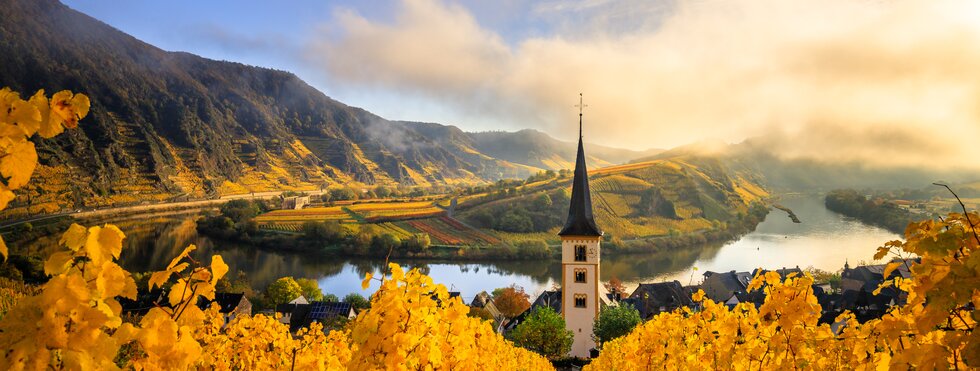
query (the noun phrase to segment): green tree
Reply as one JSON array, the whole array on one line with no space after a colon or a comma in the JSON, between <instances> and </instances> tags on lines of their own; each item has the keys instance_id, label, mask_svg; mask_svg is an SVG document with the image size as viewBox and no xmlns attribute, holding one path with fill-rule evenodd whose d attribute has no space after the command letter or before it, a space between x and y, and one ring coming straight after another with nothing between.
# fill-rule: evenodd
<instances>
[{"instance_id":1,"label":"green tree","mask_svg":"<svg viewBox=\"0 0 980 371\"><path fill-rule=\"evenodd\" d=\"M633 329L642 322L639 312L629 304L625 304L618 306L608 307L600 312L594 323L594 336L599 346L606 342L630 333Z\"/></svg>"},{"instance_id":2,"label":"green tree","mask_svg":"<svg viewBox=\"0 0 980 371\"><path fill-rule=\"evenodd\" d=\"M530 240L520 241L516 243L519 255L526 258L530 257L543 258L549 257L551 254L550 248L544 240L536 239Z\"/></svg>"},{"instance_id":3,"label":"green tree","mask_svg":"<svg viewBox=\"0 0 980 371\"><path fill-rule=\"evenodd\" d=\"M539 211L549 209L553 203L551 197L547 194L542 194L536 197L535 197L532 203L532 208Z\"/></svg>"},{"instance_id":4,"label":"green tree","mask_svg":"<svg viewBox=\"0 0 980 371\"><path fill-rule=\"evenodd\" d=\"M349 200L357 200L358 196L357 192L351 188L346 187L344 188L334 189L330 191L330 195L332 200L338 201Z\"/></svg>"},{"instance_id":5,"label":"green tree","mask_svg":"<svg viewBox=\"0 0 980 371\"><path fill-rule=\"evenodd\" d=\"M574 333L567 329L564 319L551 308L547 306L541 306L534 309L524 322L508 333L507 337L517 345L551 359L563 358L571 349Z\"/></svg>"},{"instance_id":6,"label":"green tree","mask_svg":"<svg viewBox=\"0 0 980 371\"><path fill-rule=\"evenodd\" d=\"M343 302L351 304L355 311L359 312L365 309L370 308L370 302L363 296L359 294L355 293L351 293L343 298Z\"/></svg>"},{"instance_id":7,"label":"green tree","mask_svg":"<svg viewBox=\"0 0 980 371\"><path fill-rule=\"evenodd\" d=\"M426 233L419 233L415 234L408 239L403 242L406 248L414 252L420 252L425 250L431 245L431 241L430 236Z\"/></svg>"},{"instance_id":8,"label":"green tree","mask_svg":"<svg viewBox=\"0 0 980 371\"><path fill-rule=\"evenodd\" d=\"M375 253L380 254L386 254L393 249L401 245L401 240L396 236L392 234L388 233L384 233L379 236L375 236L372 238L371 245Z\"/></svg>"},{"instance_id":9,"label":"green tree","mask_svg":"<svg viewBox=\"0 0 980 371\"><path fill-rule=\"evenodd\" d=\"M509 232L524 233L532 231L533 227L533 222L523 209L518 210L513 209L506 212L499 221L498 229Z\"/></svg>"},{"instance_id":10,"label":"green tree","mask_svg":"<svg viewBox=\"0 0 980 371\"><path fill-rule=\"evenodd\" d=\"M342 235L341 227L338 221L332 220L330 221L307 221L302 224L301 229L304 238L313 241L332 242L338 240Z\"/></svg>"},{"instance_id":11,"label":"green tree","mask_svg":"<svg viewBox=\"0 0 980 371\"><path fill-rule=\"evenodd\" d=\"M303 289L293 277L281 277L267 287L265 294L269 301L269 305L273 307L277 305L287 303L297 298L303 294Z\"/></svg>"},{"instance_id":12,"label":"green tree","mask_svg":"<svg viewBox=\"0 0 980 371\"><path fill-rule=\"evenodd\" d=\"M221 214L233 220L232 221L237 224L249 220L260 214L262 211L259 204L253 202L248 200L232 200L222 205L220 208Z\"/></svg>"},{"instance_id":13,"label":"green tree","mask_svg":"<svg viewBox=\"0 0 980 371\"><path fill-rule=\"evenodd\" d=\"M319 301L324 300L324 295L321 290L317 281L313 279L305 278L300 278L294 280L300 286L302 295L310 301Z\"/></svg>"}]
</instances>

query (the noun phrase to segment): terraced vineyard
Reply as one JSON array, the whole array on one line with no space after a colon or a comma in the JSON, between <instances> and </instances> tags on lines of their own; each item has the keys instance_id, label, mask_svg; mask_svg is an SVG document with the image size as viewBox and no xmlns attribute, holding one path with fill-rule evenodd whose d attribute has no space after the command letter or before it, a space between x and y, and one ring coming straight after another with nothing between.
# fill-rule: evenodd
<instances>
[{"instance_id":1,"label":"terraced vineyard","mask_svg":"<svg viewBox=\"0 0 980 371\"><path fill-rule=\"evenodd\" d=\"M722 228L748 210L752 203L764 200L769 197L768 192L752 180L754 176L733 171L716 159L692 157L678 157L597 169L590 172L593 205L597 221L608 234L623 239L636 239L702 232ZM471 195L461 201L460 218L479 228L493 228L497 225L488 225L486 221L498 221L515 209L540 221L542 212L555 212L533 206L535 201L546 195L552 197L561 189L570 190L570 178L559 178L518 187L510 196ZM507 241L513 243L533 235L554 243L557 239L553 236L561 226L557 223L548 227L534 226L535 233L498 233Z\"/></svg>"}]
</instances>

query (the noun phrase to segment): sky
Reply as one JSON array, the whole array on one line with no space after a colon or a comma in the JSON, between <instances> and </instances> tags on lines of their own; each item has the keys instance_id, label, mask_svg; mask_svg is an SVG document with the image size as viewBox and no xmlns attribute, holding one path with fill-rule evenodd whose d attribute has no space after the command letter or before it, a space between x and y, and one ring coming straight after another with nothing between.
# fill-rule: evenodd
<instances>
[{"instance_id":1,"label":"sky","mask_svg":"<svg viewBox=\"0 0 980 371\"><path fill-rule=\"evenodd\" d=\"M158 47L293 72L330 97L392 119L437 122L472 131L538 129L564 140L575 138L578 93L585 94L587 138L590 142L633 149L666 148L702 141L733 143L755 137L785 157L804 157L827 161L854 161L871 166L919 166L948 169L980 169L980 47L980 2L964 0L539 0L459 1L437 0L322 1L152 1L65 0L66 4Z\"/></svg>"}]
</instances>

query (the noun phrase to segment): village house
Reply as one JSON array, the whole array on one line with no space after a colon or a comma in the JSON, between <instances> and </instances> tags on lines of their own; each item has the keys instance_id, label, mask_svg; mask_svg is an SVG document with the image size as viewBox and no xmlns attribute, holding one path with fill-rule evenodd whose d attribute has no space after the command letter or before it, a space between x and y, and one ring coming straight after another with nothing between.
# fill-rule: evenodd
<instances>
[{"instance_id":1,"label":"village house","mask_svg":"<svg viewBox=\"0 0 980 371\"><path fill-rule=\"evenodd\" d=\"M252 304L243 293L216 293L213 301L200 297L197 304L202 310L207 310L214 303L218 304L219 308L219 312L223 315L226 324L239 316L250 316L252 313Z\"/></svg>"},{"instance_id":2,"label":"village house","mask_svg":"<svg viewBox=\"0 0 980 371\"><path fill-rule=\"evenodd\" d=\"M469 306L473 308L480 308L488 312L494 318L494 326L497 331L501 331L501 327L506 319L494 303L491 295L485 291L482 291L477 294L471 302Z\"/></svg>"},{"instance_id":3,"label":"village house","mask_svg":"<svg viewBox=\"0 0 980 371\"><path fill-rule=\"evenodd\" d=\"M694 308L695 304L691 298L689 290L683 287L677 280L668 282L640 284L629 297L621 301L619 305L629 304L638 310L642 319L647 320L660 313L669 312L682 307Z\"/></svg>"},{"instance_id":4,"label":"village house","mask_svg":"<svg viewBox=\"0 0 980 371\"><path fill-rule=\"evenodd\" d=\"M328 324L332 321L340 319L345 319L349 320L355 318L356 314L351 303L337 302L314 301L307 303L290 303L277 305L275 311L283 316L279 317L281 322L289 325L290 331L294 332L307 327L314 322L318 322L322 324Z\"/></svg>"},{"instance_id":5,"label":"village house","mask_svg":"<svg viewBox=\"0 0 980 371\"><path fill-rule=\"evenodd\" d=\"M874 291L885 281L884 272L887 264L859 266L852 269L847 262L841 275L841 289L842 293L841 304L843 308L853 311L857 316L859 320L864 320L879 317L885 313L889 307L904 304L907 294L893 287L882 289L878 295L874 295ZM896 259L891 262L903 262L895 270L890 273L888 279L892 279L897 277L910 278L911 272L908 267L917 260L902 260Z\"/></svg>"},{"instance_id":6,"label":"village house","mask_svg":"<svg viewBox=\"0 0 980 371\"><path fill-rule=\"evenodd\" d=\"M703 274L704 280L701 284L701 288L705 293L708 298L716 302L726 302L737 293L745 293L748 285L752 278L751 272L737 272L733 270L729 272L716 272L708 271Z\"/></svg>"},{"instance_id":7,"label":"village house","mask_svg":"<svg viewBox=\"0 0 980 371\"><path fill-rule=\"evenodd\" d=\"M526 319L527 316L537 308L544 306L552 308L556 313L561 314L562 304L562 291L560 290L551 290L542 292L534 301L528 309L512 319L505 325L504 332L511 330L515 328Z\"/></svg>"},{"instance_id":8,"label":"village house","mask_svg":"<svg viewBox=\"0 0 980 371\"><path fill-rule=\"evenodd\" d=\"M282 204L281 208L285 210L297 210L302 208L309 204L310 198L309 196L291 196L282 198Z\"/></svg>"},{"instance_id":9,"label":"village house","mask_svg":"<svg viewBox=\"0 0 980 371\"><path fill-rule=\"evenodd\" d=\"M733 271L720 273L708 271L703 274L705 278L701 285L707 297L716 302L722 302L732 306L741 302L752 302L759 306L764 301L765 295L763 291L755 292L749 292L747 288L753 277L759 274L765 274L768 270L757 269L752 272L739 272ZM791 274L803 275L803 271L798 267L793 268L785 268L774 270L784 278Z\"/></svg>"},{"instance_id":10,"label":"village house","mask_svg":"<svg viewBox=\"0 0 980 371\"><path fill-rule=\"evenodd\" d=\"M226 324L235 318L242 315L250 316L252 313L252 307L251 302L247 299L243 293L215 293L214 300L209 300L203 297L199 297L196 304L201 310L206 310L210 307L212 303L217 303L219 307L219 311L223 316ZM118 300L122 309L122 314L128 316L142 317L151 309L157 307L170 307L169 301L166 298L166 291L157 287L156 289L144 292L138 292L136 300L132 300L127 298L119 298Z\"/></svg>"}]
</instances>

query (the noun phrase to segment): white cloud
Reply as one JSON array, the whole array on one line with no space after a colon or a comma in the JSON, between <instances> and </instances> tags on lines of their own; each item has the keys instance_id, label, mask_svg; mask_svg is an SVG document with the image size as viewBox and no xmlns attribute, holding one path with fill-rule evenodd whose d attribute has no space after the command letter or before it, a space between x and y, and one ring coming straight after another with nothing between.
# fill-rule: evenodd
<instances>
[{"instance_id":1,"label":"white cloud","mask_svg":"<svg viewBox=\"0 0 980 371\"><path fill-rule=\"evenodd\" d=\"M649 17L649 25L631 26L628 31L602 32L609 22L589 22L595 29L592 35L536 37L508 46L496 32L482 28L465 8L432 0L406 0L393 23L376 22L349 12L339 12L331 29L310 48L335 83L391 89L444 101L477 118L494 117L502 121L539 128L559 135L575 121L577 92L584 92L589 105L587 135L595 142L636 148L668 147L707 138L736 142L745 138L778 132L777 150L789 156L815 157L830 160L859 160L874 164L979 167L980 98L980 7L969 1L746 0L681 2L667 16ZM628 11L584 0L571 11L590 12L594 19L612 19L608 15L665 11L662 2Z\"/></svg>"}]
</instances>

